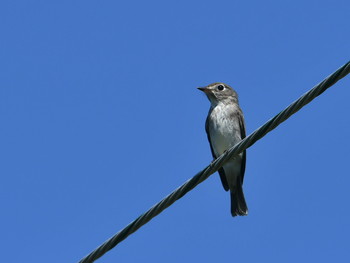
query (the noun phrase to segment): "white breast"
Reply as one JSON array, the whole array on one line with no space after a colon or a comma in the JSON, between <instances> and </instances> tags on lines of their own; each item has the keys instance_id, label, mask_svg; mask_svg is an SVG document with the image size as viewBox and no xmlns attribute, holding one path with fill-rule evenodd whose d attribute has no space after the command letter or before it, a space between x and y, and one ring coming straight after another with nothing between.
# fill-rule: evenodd
<instances>
[{"instance_id":1,"label":"white breast","mask_svg":"<svg viewBox=\"0 0 350 263\"><path fill-rule=\"evenodd\" d=\"M212 110L209 119L209 131L211 143L215 154L217 156L221 155L224 151L233 146L241 140L240 128L239 121L236 114L232 114L238 110L237 106L231 105L219 104Z\"/></svg>"}]
</instances>

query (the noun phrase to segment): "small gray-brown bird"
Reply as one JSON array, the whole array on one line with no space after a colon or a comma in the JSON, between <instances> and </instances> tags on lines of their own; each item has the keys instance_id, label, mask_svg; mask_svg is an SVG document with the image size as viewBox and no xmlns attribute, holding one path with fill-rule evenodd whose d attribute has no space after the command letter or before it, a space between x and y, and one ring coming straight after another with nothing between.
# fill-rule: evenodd
<instances>
[{"instance_id":1,"label":"small gray-brown bird","mask_svg":"<svg viewBox=\"0 0 350 263\"><path fill-rule=\"evenodd\" d=\"M246 137L244 118L242 111L239 106L237 93L228 85L223 83L214 83L202 88L197 88L204 92L210 101L211 105L206 121L205 127L213 157L216 158L223 154L225 151L239 142ZM248 211L242 188L246 162L246 150L233 159L226 162L223 167L218 170L223 186L226 191L230 190L231 200L231 213L233 217L238 215L240 216L247 215Z\"/></svg>"}]
</instances>

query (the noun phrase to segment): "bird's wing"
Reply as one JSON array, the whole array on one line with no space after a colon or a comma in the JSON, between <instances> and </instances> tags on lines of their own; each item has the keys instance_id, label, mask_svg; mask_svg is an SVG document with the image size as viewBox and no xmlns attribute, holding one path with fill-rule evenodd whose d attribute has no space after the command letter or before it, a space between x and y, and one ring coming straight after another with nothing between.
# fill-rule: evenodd
<instances>
[{"instance_id":1,"label":"bird's wing","mask_svg":"<svg viewBox=\"0 0 350 263\"><path fill-rule=\"evenodd\" d=\"M240 127L241 138L242 140L246 137L245 122L244 124L243 114L241 113L242 114L238 114L239 127ZM241 179L241 183L243 184L244 174L245 174L246 160L246 150L244 150L242 156L241 171L240 175Z\"/></svg>"},{"instance_id":2,"label":"bird's wing","mask_svg":"<svg viewBox=\"0 0 350 263\"><path fill-rule=\"evenodd\" d=\"M209 118L211 111L210 109L208 116L206 120L205 127L205 131L206 129L207 136L210 146L213 158L216 159L217 157L214 152L210 137L209 126ZM226 177L224 169L221 167L218 171L223 187L226 190L224 191L228 191L229 189L228 183ZM243 173L244 175L244 170ZM244 163L245 165L245 162Z\"/></svg>"}]
</instances>

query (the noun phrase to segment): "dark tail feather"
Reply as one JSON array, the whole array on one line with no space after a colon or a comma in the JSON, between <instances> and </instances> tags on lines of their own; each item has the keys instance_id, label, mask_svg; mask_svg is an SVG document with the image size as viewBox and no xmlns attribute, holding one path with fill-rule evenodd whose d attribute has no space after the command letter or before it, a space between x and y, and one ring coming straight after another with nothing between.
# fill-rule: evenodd
<instances>
[{"instance_id":1,"label":"dark tail feather","mask_svg":"<svg viewBox=\"0 0 350 263\"><path fill-rule=\"evenodd\" d=\"M244 196L244 195L241 182L238 180L236 189L233 192L232 190L230 191L231 199L231 213L233 217L238 216L236 215L243 216L248 214L248 210Z\"/></svg>"}]
</instances>

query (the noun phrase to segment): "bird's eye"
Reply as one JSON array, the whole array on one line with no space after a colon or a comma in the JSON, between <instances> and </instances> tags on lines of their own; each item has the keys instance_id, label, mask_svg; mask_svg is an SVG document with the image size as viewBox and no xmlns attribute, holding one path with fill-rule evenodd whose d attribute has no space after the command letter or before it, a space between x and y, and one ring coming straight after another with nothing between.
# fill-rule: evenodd
<instances>
[{"instance_id":1,"label":"bird's eye","mask_svg":"<svg viewBox=\"0 0 350 263\"><path fill-rule=\"evenodd\" d=\"M218 85L217 89L220 91L224 90L224 86L222 85Z\"/></svg>"}]
</instances>

